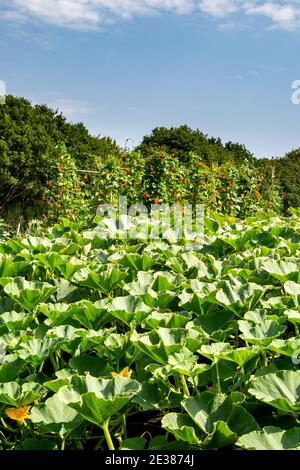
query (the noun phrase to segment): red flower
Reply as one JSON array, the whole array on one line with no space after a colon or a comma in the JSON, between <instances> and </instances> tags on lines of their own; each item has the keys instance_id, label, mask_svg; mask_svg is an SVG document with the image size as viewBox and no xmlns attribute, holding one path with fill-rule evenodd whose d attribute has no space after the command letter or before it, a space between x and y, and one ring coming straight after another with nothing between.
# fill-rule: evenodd
<instances>
[{"instance_id":1,"label":"red flower","mask_svg":"<svg viewBox=\"0 0 300 470\"><path fill-rule=\"evenodd\" d=\"M254 193L256 201L258 201L260 197L260 193L258 191L254 191L256 192Z\"/></svg>"}]
</instances>

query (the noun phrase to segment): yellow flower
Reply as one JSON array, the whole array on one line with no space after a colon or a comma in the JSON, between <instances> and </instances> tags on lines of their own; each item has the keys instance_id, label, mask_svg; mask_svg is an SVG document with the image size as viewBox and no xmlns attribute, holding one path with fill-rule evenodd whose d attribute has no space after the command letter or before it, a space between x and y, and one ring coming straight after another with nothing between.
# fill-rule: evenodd
<instances>
[{"instance_id":1,"label":"yellow flower","mask_svg":"<svg viewBox=\"0 0 300 470\"><path fill-rule=\"evenodd\" d=\"M29 418L29 411L31 407L29 406L25 406L27 407L9 408L8 407L5 411L6 415L11 419L17 421L21 424L23 424L27 418L28 420Z\"/></svg>"},{"instance_id":2,"label":"yellow flower","mask_svg":"<svg viewBox=\"0 0 300 470\"><path fill-rule=\"evenodd\" d=\"M114 372L112 372L112 377L122 377L129 378L130 376L129 368L127 367L125 367L122 371L118 373Z\"/></svg>"}]
</instances>

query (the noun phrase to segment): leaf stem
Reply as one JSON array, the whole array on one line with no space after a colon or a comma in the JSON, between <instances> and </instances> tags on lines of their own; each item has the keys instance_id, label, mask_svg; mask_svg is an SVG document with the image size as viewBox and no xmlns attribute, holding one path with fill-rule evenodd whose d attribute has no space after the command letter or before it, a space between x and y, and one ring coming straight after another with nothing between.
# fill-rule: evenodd
<instances>
[{"instance_id":1,"label":"leaf stem","mask_svg":"<svg viewBox=\"0 0 300 470\"><path fill-rule=\"evenodd\" d=\"M53 354L51 354L50 353L49 358L53 367L55 373L58 369L57 366L57 365L54 358Z\"/></svg>"},{"instance_id":2,"label":"leaf stem","mask_svg":"<svg viewBox=\"0 0 300 470\"><path fill-rule=\"evenodd\" d=\"M186 397L190 397L190 394L187 384L184 374L180 374L181 382L185 398Z\"/></svg>"},{"instance_id":3,"label":"leaf stem","mask_svg":"<svg viewBox=\"0 0 300 470\"><path fill-rule=\"evenodd\" d=\"M111 436L109 429L109 420L108 420L103 424L102 428L104 432L104 434L109 450L115 450L115 449Z\"/></svg>"},{"instance_id":4,"label":"leaf stem","mask_svg":"<svg viewBox=\"0 0 300 470\"><path fill-rule=\"evenodd\" d=\"M222 393L221 386L219 370L219 366L217 361L215 364L216 372L217 385L217 389L218 393Z\"/></svg>"}]
</instances>

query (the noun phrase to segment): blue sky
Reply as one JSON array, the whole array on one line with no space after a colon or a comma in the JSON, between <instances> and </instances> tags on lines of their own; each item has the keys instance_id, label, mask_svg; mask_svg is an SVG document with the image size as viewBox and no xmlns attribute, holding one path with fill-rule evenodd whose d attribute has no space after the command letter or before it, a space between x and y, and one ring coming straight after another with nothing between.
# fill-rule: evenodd
<instances>
[{"instance_id":1,"label":"blue sky","mask_svg":"<svg viewBox=\"0 0 300 470\"><path fill-rule=\"evenodd\" d=\"M300 107L291 103L292 82L300 78L299 54L300 36L300 1L188 0L14 0L6 1L0 0L0 79L6 82L8 93L29 98L35 103L45 103L64 112L72 122L83 121L92 133L111 136L124 146L127 138L131 146L138 143L143 136L158 126L176 126L185 124L226 141L240 141L258 156L279 156L292 149L300 146Z\"/></svg>"}]
</instances>

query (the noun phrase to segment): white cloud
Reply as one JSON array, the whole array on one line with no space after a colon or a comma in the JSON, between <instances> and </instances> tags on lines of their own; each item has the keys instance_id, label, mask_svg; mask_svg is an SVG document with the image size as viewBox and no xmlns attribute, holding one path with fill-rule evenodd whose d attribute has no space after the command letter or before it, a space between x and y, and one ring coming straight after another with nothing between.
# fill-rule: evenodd
<instances>
[{"instance_id":1,"label":"white cloud","mask_svg":"<svg viewBox=\"0 0 300 470\"><path fill-rule=\"evenodd\" d=\"M80 29L96 28L103 24L110 23L118 19L127 20L137 16L170 13L178 15L188 15L200 12L218 18L238 18L237 24L242 23L241 16L264 17L269 19L272 26L284 29L294 29L300 26L300 0L279 0L271 1L257 0L253 1L239 0L0 0L0 18L4 21L28 21L35 18L39 20L56 25Z\"/></svg>"},{"instance_id":2,"label":"white cloud","mask_svg":"<svg viewBox=\"0 0 300 470\"><path fill-rule=\"evenodd\" d=\"M215 16L223 17L236 12L238 11L239 3L235 0L203 0L199 2L200 9L205 12Z\"/></svg>"},{"instance_id":3,"label":"white cloud","mask_svg":"<svg viewBox=\"0 0 300 470\"><path fill-rule=\"evenodd\" d=\"M282 4L277 2L264 2L260 4L256 2L249 2L244 5L245 12L249 15L256 15L265 16L271 19L274 26L283 29L289 30L294 29L300 25L300 9L299 2L294 3L294 4L286 2Z\"/></svg>"},{"instance_id":4,"label":"white cloud","mask_svg":"<svg viewBox=\"0 0 300 470\"><path fill-rule=\"evenodd\" d=\"M83 114L88 114L91 110L91 109L87 102L83 100L61 99L57 99L54 101L49 103L49 106L53 109L58 109L58 111L63 113L66 117L70 119L74 116L79 116Z\"/></svg>"}]
</instances>

